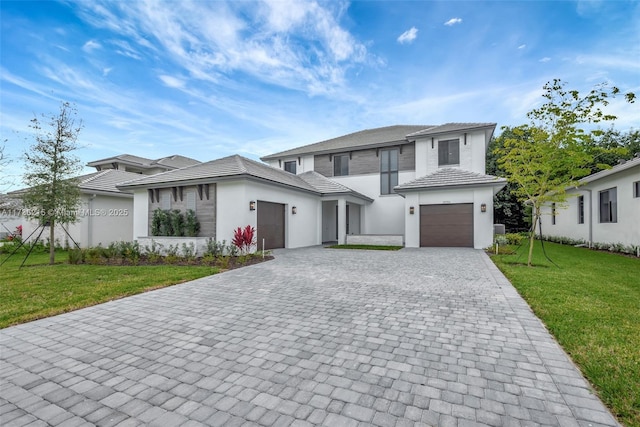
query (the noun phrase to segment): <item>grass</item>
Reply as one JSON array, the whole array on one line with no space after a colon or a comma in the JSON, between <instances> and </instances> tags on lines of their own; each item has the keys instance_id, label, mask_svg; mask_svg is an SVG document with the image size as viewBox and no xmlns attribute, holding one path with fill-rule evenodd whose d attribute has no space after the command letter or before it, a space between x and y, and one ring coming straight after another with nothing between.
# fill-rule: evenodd
<instances>
[{"instance_id":1,"label":"grass","mask_svg":"<svg viewBox=\"0 0 640 427\"><path fill-rule=\"evenodd\" d=\"M48 265L48 253L31 254L23 268L18 268L25 255L16 254L0 267L0 328L62 313L159 288L164 287L217 273L217 268L202 266L179 266L173 265L133 266L72 265L66 263L67 253L59 250L56 254L56 260L61 262L52 266ZM0 255L0 263L6 259L8 255Z\"/></svg>"},{"instance_id":2,"label":"grass","mask_svg":"<svg viewBox=\"0 0 640 427\"><path fill-rule=\"evenodd\" d=\"M517 289L593 385L604 402L623 424L629 427L640 427L640 259L545 242L544 246L549 257L558 267L547 261L541 251L540 242L536 242L533 261L534 267L525 267L528 247L524 245L518 249L516 254L493 256L494 262Z\"/></svg>"},{"instance_id":3,"label":"grass","mask_svg":"<svg viewBox=\"0 0 640 427\"><path fill-rule=\"evenodd\" d=\"M403 246L379 245L350 244L343 244L341 245L332 245L328 247L332 249L344 249L367 250L378 250L395 251L399 250L403 248Z\"/></svg>"}]
</instances>

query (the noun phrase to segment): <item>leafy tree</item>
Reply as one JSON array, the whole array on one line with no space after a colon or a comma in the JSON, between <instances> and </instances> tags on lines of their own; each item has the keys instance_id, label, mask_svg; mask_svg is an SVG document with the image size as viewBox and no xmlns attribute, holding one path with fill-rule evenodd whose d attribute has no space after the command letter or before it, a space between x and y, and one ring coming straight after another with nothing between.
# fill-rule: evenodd
<instances>
[{"instance_id":1,"label":"leafy tree","mask_svg":"<svg viewBox=\"0 0 640 427\"><path fill-rule=\"evenodd\" d=\"M594 160L590 165L591 173L597 172L603 168L616 165L622 160L630 160L638 153L640 153L640 131L631 129L626 134L611 128L604 131L595 131L591 139L587 142L586 149L593 156Z\"/></svg>"},{"instance_id":2,"label":"leafy tree","mask_svg":"<svg viewBox=\"0 0 640 427\"><path fill-rule=\"evenodd\" d=\"M608 105L609 99L621 93L617 87L609 87L604 83L597 86L585 96L581 96L577 90L568 90L560 79L556 79L544 85L546 103L530 112L526 116L533 122L510 129L512 133L504 138L503 145L495 148L495 152L498 156L498 164L505 172L509 180L516 186L513 192L519 200L531 206L533 223L531 230L528 263L531 266L536 226L541 215L541 207L549 203L556 203L559 207L566 204L567 197L566 188L580 185L578 180L591 172L590 167L594 160L593 155L587 148L596 131L585 130L582 125L615 120L615 116L604 113L600 107ZM634 102L635 95L631 93L625 95L628 102Z\"/></svg>"},{"instance_id":3,"label":"leafy tree","mask_svg":"<svg viewBox=\"0 0 640 427\"><path fill-rule=\"evenodd\" d=\"M42 116L42 121L36 116L31 121L30 127L34 133L34 142L24 154L25 166L24 183L29 187L22 196L27 218L39 221L40 225L49 225L50 264L55 263L55 225L72 223L77 221L76 210L79 202L80 196L77 180L73 178L81 169L80 160L71 153L77 149L77 141L79 133L82 128L82 121L76 119L77 113L76 107L67 102L62 102L58 115Z\"/></svg>"},{"instance_id":4,"label":"leafy tree","mask_svg":"<svg viewBox=\"0 0 640 427\"><path fill-rule=\"evenodd\" d=\"M518 199L514 193L516 186L514 182L509 181L504 190L497 193L494 197L494 219L495 223L504 224L507 232L518 232L530 229L530 211ZM486 165L486 173L492 175L503 177L507 176L505 172L498 163L498 157L495 150L500 147L504 147L504 141L507 137L514 136L510 127L504 127L500 136L491 139L487 152Z\"/></svg>"}]
</instances>

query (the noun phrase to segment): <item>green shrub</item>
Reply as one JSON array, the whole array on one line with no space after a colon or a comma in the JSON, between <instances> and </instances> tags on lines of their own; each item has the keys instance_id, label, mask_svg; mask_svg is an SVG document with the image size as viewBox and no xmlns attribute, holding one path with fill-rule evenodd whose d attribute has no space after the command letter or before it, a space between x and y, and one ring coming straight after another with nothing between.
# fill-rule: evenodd
<instances>
[{"instance_id":1,"label":"green shrub","mask_svg":"<svg viewBox=\"0 0 640 427\"><path fill-rule=\"evenodd\" d=\"M172 236L181 237L185 235L185 219L181 211L177 209L169 211L169 219L171 227L172 233L167 236Z\"/></svg>"},{"instance_id":2,"label":"green shrub","mask_svg":"<svg viewBox=\"0 0 640 427\"><path fill-rule=\"evenodd\" d=\"M185 232L186 236L192 237L196 237L200 230L200 224L197 218L194 210L190 209L185 212Z\"/></svg>"},{"instance_id":3,"label":"green shrub","mask_svg":"<svg viewBox=\"0 0 640 427\"><path fill-rule=\"evenodd\" d=\"M187 261L191 261L195 260L195 253L196 251L194 242L190 242L188 246L186 243L182 243L182 255Z\"/></svg>"},{"instance_id":4,"label":"green shrub","mask_svg":"<svg viewBox=\"0 0 640 427\"><path fill-rule=\"evenodd\" d=\"M75 264L73 265L81 264L85 263L86 259L87 251L86 249L80 249L74 248L76 249L69 249L68 252L68 260L69 264Z\"/></svg>"},{"instance_id":5,"label":"green shrub","mask_svg":"<svg viewBox=\"0 0 640 427\"><path fill-rule=\"evenodd\" d=\"M211 255L215 257L223 255L225 251L226 245L226 241L218 242L211 238L207 239L205 254L203 255Z\"/></svg>"}]
</instances>

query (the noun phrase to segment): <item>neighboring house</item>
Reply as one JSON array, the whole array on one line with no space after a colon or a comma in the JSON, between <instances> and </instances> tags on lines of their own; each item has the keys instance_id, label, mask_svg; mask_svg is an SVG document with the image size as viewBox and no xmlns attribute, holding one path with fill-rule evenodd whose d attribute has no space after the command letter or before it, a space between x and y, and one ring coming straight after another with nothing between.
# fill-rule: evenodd
<instances>
[{"instance_id":1,"label":"neighboring house","mask_svg":"<svg viewBox=\"0 0 640 427\"><path fill-rule=\"evenodd\" d=\"M200 163L198 160L178 155L169 156L154 160L127 154L124 154L116 156L90 162L86 166L94 167L99 171L113 169L146 175L150 175L193 165Z\"/></svg>"},{"instance_id":2,"label":"neighboring house","mask_svg":"<svg viewBox=\"0 0 640 427\"><path fill-rule=\"evenodd\" d=\"M397 237L409 247L430 246L463 246L481 248L491 245L493 238L493 195L506 184L506 180L484 174L487 144L495 128L495 123L451 123L439 126L392 126L362 131L263 157L269 166L238 156L233 156L158 174L121 184L117 188L134 192L134 239L150 236L150 217L154 209L194 209L201 223L201 236L230 241L235 228L249 224L257 228L259 248L264 238L267 248L291 248L314 245L329 241L347 242L347 235L389 235Z\"/></svg>"},{"instance_id":3,"label":"neighboring house","mask_svg":"<svg viewBox=\"0 0 640 427\"><path fill-rule=\"evenodd\" d=\"M4 239L16 232L16 228L23 223L21 215L22 207L20 200L15 198L9 197L4 194L0 194L0 240Z\"/></svg>"},{"instance_id":4,"label":"neighboring house","mask_svg":"<svg viewBox=\"0 0 640 427\"><path fill-rule=\"evenodd\" d=\"M581 184L578 188L573 188L566 191L570 195L567 206L548 205L543 209L542 230L543 235L565 237L590 243L619 243L636 246L640 245L640 157L636 156L634 159L624 162L613 167L588 176L580 180Z\"/></svg>"},{"instance_id":5,"label":"neighboring house","mask_svg":"<svg viewBox=\"0 0 640 427\"><path fill-rule=\"evenodd\" d=\"M140 177L140 174L110 169L85 175L78 177L81 196L77 212L78 222L70 224L56 225L55 235L61 245L71 247L75 246L74 241L82 247L105 246L117 241L130 241L133 233L133 195L116 188L116 184ZM40 232L37 221L22 220L24 239L31 235L31 240L37 238ZM49 235L47 229L42 234L40 240L46 240ZM18 196L23 190L14 192Z\"/></svg>"}]
</instances>

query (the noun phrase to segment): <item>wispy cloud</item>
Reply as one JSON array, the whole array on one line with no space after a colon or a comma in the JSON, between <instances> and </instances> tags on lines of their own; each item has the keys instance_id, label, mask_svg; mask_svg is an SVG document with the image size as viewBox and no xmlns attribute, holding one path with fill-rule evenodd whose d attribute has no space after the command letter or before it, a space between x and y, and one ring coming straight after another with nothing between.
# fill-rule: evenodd
<instances>
[{"instance_id":1,"label":"wispy cloud","mask_svg":"<svg viewBox=\"0 0 640 427\"><path fill-rule=\"evenodd\" d=\"M544 63L551 61L551 58L549 57L544 57L540 59L539 62Z\"/></svg>"},{"instance_id":2,"label":"wispy cloud","mask_svg":"<svg viewBox=\"0 0 640 427\"><path fill-rule=\"evenodd\" d=\"M100 43L99 43L94 40L89 40L83 45L82 49L86 52L91 52L102 47Z\"/></svg>"},{"instance_id":3,"label":"wispy cloud","mask_svg":"<svg viewBox=\"0 0 640 427\"><path fill-rule=\"evenodd\" d=\"M462 19L457 17L453 18L452 18L444 23L444 25L449 26L451 26L462 23Z\"/></svg>"},{"instance_id":4,"label":"wispy cloud","mask_svg":"<svg viewBox=\"0 0 640 427\"><path fill-rule=\"evenodd\" d=\"M312 95L336 93L344 86L346 73L355 64L364 63L368 57L366 46L357 40L337 22L340 10L333 10L334 4L320 4L314 1L268 1L257 5L252 3L186 2L157 3L142 1L132 2L81 2L83 19L99 28L106 28L136 41L138 49L156 49L171 59L193 78L214 82L226 75L237 72L246 73L265 82L287 88L304 91ZM131 50L122 49L122 53L132 56Z\"/></svg>"},{"instance_id":5,"label":"wispy cloud","mask_svg":"<svg viewBox=\"0 0 640 427\"><path fill-rule=\"evenodd\" d=\"M526 48L527 45L525 44L521 44L517 49L521 50Z\"/></svg>"},{"instance_id":6,"label":"wispy cloud","mask_svg":"<svg viewBox=\"0 0 640 427\"><path fill-rule=\"evenodd\" d=\"M181 79L172 76L166 75L160 75L159 78L166 86L173 88L183 88L185 85L185 81Z\"/></svg>"},{"instance_id":7,"label":"wispy cloud","mask_svg":"<svg viewBox=\"0 0 640 427\"><path fill-rule=\"evenodd\" d=\"M413 27L401 34L397 39L397 40L400 44L409 43L409 44L413 42L417 37L418 30L414 27Z\"/></svg>"}]
</instances>

